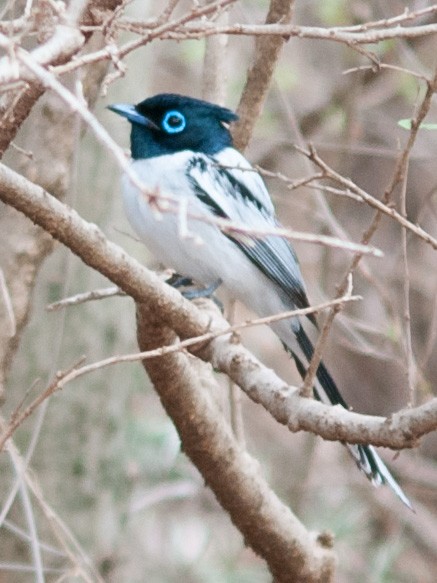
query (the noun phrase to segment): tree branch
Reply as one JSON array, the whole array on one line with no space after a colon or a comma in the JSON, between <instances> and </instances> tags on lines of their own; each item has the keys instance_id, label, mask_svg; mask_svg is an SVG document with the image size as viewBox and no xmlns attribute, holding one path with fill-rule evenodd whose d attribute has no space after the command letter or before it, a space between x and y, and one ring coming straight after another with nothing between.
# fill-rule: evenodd
<instances>
[{"instance_id":1,"label":"tree branch","mask_svg":"<svg viewBox=\"0 0 437 583\"><path fill-rule=\"evenodd\" d=\"M237 111L239 118L232 131L235 148L244 151L250 139L256 122L260 114L271 83L276 64L282 47L287 38L282 36L267 36L256 39L253 63L249 70L246 81ZM287 24L291 17L294 0L271 0L266 20L266 25L276 23Z\"/></svg>"},{"instance_id":2,"label":"tree branch","mask_svg":"<svg viewBox=\"0 0 437 583\"><path fill-rule=\"evenodd\" d=\"M263 24L259 25L247 24L234 24L227 26L220 26L210 21L202 21L198 17L208 13L210 5L195 10L177 20L165 23L158 27L154 24L141 22L129 23L129 29L141 34L141 38L130 41L119 47L114 45L82 56L78 59L53 68L58 75L78 69L84 65L93 63L103 60L121 59L133 51L157 38L181 41L186 40L204 38L213 35L242 35L258 37L279 37L281 41L272 41L272 47L276 42L281 46L285 40L291 37L330 41L344 44L363 53L361 45L378 43L389 39L410 38L420 38L437 34L437 23L425 24L408 27L399 25L402 20L409 20L409 17L397 17L373 23L365 23L356 27L323 27L303 26L287 24ZM126 23L121 21L114 26L125 29ZM219 7L226 5L229 1L224 0L215 4ZM266 89L269 84L268 74L267 80ZM411 13L412 17L420 12ZM198 18L200 22L193 23ZM437 11L435 6L432 11Z\"/></svg>"},{"instance_id":3,"label":"tree branch","mask_svg":"<svg viewBox=\"0 0 437 583\"><path fill-rule=\"evenodd\" d=\"M411 232L428 244L435 250L437 250L437 239L431 235L418 225L413 223L391 206L373 196L359 186L349 178L344 177L327 164L318 154L314 147L310 145L308 151L299 146L295 146L296 150L308 157L308 159L321 169L323 172L322 178L328 178L342 185L349 192L357 195L358 199L375 209L379 212L388 216L395 220L405 229Z\"/></svg>"},{"instance_id":4,"label":"tree branch","mask_svg":"<svg viewBox=\"0 0 437 583\"><path fill-rule=\"evenodd\" d=\"M255 552L264 558L277 582L327 582L332 580L335 566L335 558L327 543L329 537L310 534L287 506L283 505L260 474L257 462L239 445L211 396L211 386L214 382L210 369L206 378L203 369L200 375L194 360L181 352L160 358L145 361L144 366L151 379L164 407L176 426L182 442L184 451L198 468L206 482L243 536L246 544L250 545ZM149 304L137 304L138 341L141 351L173 343L176 335L168 328L164 327L155 307Z\"/></svg>"},{"instance_id":5,"label":"tree branch","mask_svg":"<svg viewBox=\"0 0 437 583\"><path fill-rule=\"evenodd\" d=\"M152 306L163 324L171 328L183 339L199 336L213 329L228 329L229 323L214 316L201 311L158 277L127 255L116 245L108 241L97 227L84 221L77 213L40 188L1 164L0 167L0 199L23 213L68 247L88 265L104 275L137 301ZM434 430L437 426L437 398L416 408L397 413L389 419L358 414L339 407L332 407L312 400L299 397L297 389L289 387L271 371L267 369L245 349L230 336L215 339L198 354L212 362L215 367L228 375L256 402L260 403L280 422L285 424L293 431L307 430L330 440L347 441L351 443L370 443L397 449L416 446L419 437Z\"/></svg>"},{"instance_id":6,"label":"tree branch","mask_svg":"<svg viewBox=\"0 0 437 583\"><path fill-rule=\"evenodd\" d=\"M0 259L11 298L16 324L16 334L8 338L6 326L0 324L0 400L2 396L2 389L13 355L19 344L22 330L27 321L31 294L36 276L43 260L52 251L52 244L47 234L31 225L10 208L0 214ZM20 138L26 140L26 148L33 155L26 157L10 157L12 164L20 165L20 171L58 197L64 198L70 187L70 166L76 142L78 125L73 122L74 116L72 109L64 107L54 95L49 95L31 124L24 127ZM32 52L32 61L48 74L46 66L67 61L83 46L84 41L91 33L82 34L79 29L79 22L102 22L108 9L120 0L73 0L65 11L59 3L45 3L43 13L38 12L42 7L27 2L30 13L25 16L27 24L24 34L35 29L44 30L44 34L37 38L42 42ZM45 90L44 82L32 75L32 80L21 83L22 87L5 93L1 101L0 138L0 152L6 149L36 102ZM28 69L20 64L17 54L22 51L18 42L25 39L0 35L0 43L5 48L6 56L0 59L0 76L5 80L12 74L12 81ZM92 101L102 79L95 75L105 67L93 67L93 84L87 86L88 73L82 78L85 98ZM38 19L37 25L32 25L33 19ZM95 11L93 17L87 10Z\"/></svg>"},{"instance_id":7,"label":"tree branch","mask_svg":"<svg viewBox=\"0 0 437 583\"><path fill-rule=\"evenodd\" d=\"M0 157L1 157L17 133L23 122L29 114L34 104L44 92L44 87L33 79L30 84L13 93L3 104L3 115L0 121ZM57 25L53 34L47 42L39 46L31 53L36 62L42 65L58 65L66 62L81 49L85 41L84 35L70 22L68 26L64 23ZM0 58L0 79L1 83L11 82L28 78L27 70L21 70L17 62L11 63L13 56ZM0 35L0 45L7 51L11 41L7 37Z\"/></svg>"},{"instance_id":8,"label":"tree branch","mask_svg":"<svg viewBox=\"0 0 437 583\"><path fill-rule=\"evenodd\" d=\"M294 37L318 40L326 40L344 44L358 49L359 45L368 44L374 44L391 39L410 38L419 38L437 34L437 23L407 27L396 26L391 28L352 32L348 28L336 27L330 28L284 24L236 24L228 26L218 26L212 23L204 23L200 25L188 25L183 29L174 32L172 37L179 40L223 34L234 35L244 35L260 37L275 36L286 38Z\"/></svg>"}]
</instances>

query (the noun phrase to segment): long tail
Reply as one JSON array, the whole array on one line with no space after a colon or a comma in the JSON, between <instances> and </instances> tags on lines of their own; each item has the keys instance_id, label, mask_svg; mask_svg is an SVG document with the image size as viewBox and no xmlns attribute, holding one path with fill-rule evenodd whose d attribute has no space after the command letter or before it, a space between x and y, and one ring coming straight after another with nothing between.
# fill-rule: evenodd
<instances>
[{"instance_id":1,"label":"long tail","mask_svg":"<svg viewBox=\"0 0 437 583\"><path fill-rule=\"evenodd\" d=\"M407 507L413 510L412 505L384 463L371 445L355 445L345 444L360 470L364 472L367 477L375 487L385 484L389 485L394 492ZM315 396L321 401L325 403L335 405L339 404L347 409L349 408L340 393L333 379L322 361L319 366L317 373L317 381L314 388ZM314 350L311 342L301 324L298 329L294 329L295 335L301 352L301 356L297 355L295 351L290 348L286 347L291 353L295 361L300 374L304 378L306 371L306 367L302 361L309 363L313 355Z\"/></svg>"}]
</instances>

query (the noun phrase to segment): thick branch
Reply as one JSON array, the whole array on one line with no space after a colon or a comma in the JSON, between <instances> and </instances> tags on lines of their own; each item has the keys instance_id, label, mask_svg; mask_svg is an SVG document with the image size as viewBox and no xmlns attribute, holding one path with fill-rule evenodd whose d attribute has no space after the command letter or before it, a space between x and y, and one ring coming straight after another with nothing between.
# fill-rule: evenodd
<instances>
[{"instance_id":1,"label":"thick branch","mask_svg":"<svg viewBox=\"0 0 437 583\"><path fill-rule=\"evenodd\" d=\"M246 82L237 111L240 118L233 130L233 137L235 146L242 151L246 148L256 122L263 106L283 44L287 38L282 36L257 37L253 63L248 73ZM271 0L266 20L266 25L277 23L285 24L289 22L291 17L293 0Z\"/></svg>"},{"instance_id":2,"label":"thick branch","mask_svg":"<svg viewBox=\"0 0 437 583\"><path fill-rule=\"evenodd\" d=\"M85 263L100 272L137 301L148 301L155 304L163 319L163 323L167 323L183 337L197 336L208 330L208 318L178 292L169 286L165 286L157 275L143 267L140 263L126 254L121 248L107 240L101 230L95 225L84 221L75 211L52 196L47 192L4 165L0 163L0 200L20 211L59 241L63 243Z\"/></svg>"},{"instance_id":3,"label":"thick branch","mask_svg":"<svg viewBox=\"0 0 437 583\"><path fill-rule=\"evenodd\" d=\"M33 50L32 57L36 63L45 66L57 66L67 63L82 47L86 39L91 33L82 34L79 29L79 25L96 24L101 24L109 11L113 11L122 0L89 0L85 2L72 0L65 15L59 23L55 26L53 34L47 41ZM15 136L37 101L45 91L42 85L31 78L30 82L2 102L2 116L0 120L0 158L4 153ZM3 57L0 61L0 82L29 78L28 71L24 68L20 71L17 62L12 63L8 57ZM1 36L0 43L6 50L10 45L10 38Z\"/></svg>"},{"instance_id":4,"label":"thick branch","mask_svg":"<svg viewBox=\"0 0 437 583\"><path fill-rule=\"evenodd\" d=\"M326 537L317 537L309 533L287 506L283 505L260 474L258 464L238 443L232 434L231 430L211 396L211 386L214 382L211 370L208 376L197 374L195 362L182 352L143 362L165 408L175 424L181 438L183 450L197 467L205 480L244 537L246 544L266 560L276 582L327 582L332 580L335 563L334 554L322 544ZM171 343L175 340L175 334L169 329L164 327L154 307L150 305L137 304L138 339L140 350L146 350Z\"/></svg>"},{"instance_id":5,"label":"thick branch","mask_svg":"<svg viewBox=\"0 0 437 583\"><path fill-rule=\"evenodd\" d=\"M312 400L299 397L296 389L292 390L271 371L267 369L239 344L234 343L232 336L215 339L202 353L203 357L211 361L215 367L225 372L254 400L263 404L278 421L287 424L292 431L307 430L330 440L339 440L354 443L370 443L394 448L413 447L418 438L437 428L437 398L417 408L395 414L390 419L356 414L340 407L331 407ZM0 164L0 199L23 213L67 246L87 264L107 277L135 299L152 306L163 325L168 325L183 339L201 335L209 330L211 318L182 297L177 291L163 283L161 279L128 256L116 245L107 241L100 229L82 219L76 212L60 202L42 189ZM229 326L219 320L214 326Z\"/></svg>"},{"instance_id":6,"label":"thick branch","mask_svg":"<svg viewBox=\"0 0 437 583\"><path fill-rule=\"evenodd\" d=\"M437 428L437 397L418 407L398 412L387 418L360 414L347 410L340 406L328 406L318 401L300 397L298 389L287 385L274 372L263 365L230 334L218 337L195 354L211 362L216 369L226 373L254 401L261 404L278 422L284 424L293 432L304 430L312 432L328 440L384 446L396 449L416 446L418 438ZM211 315L211 329L223 329L227 324L213 304L209 303L208 308Z\"/></svg>"}]
</instances>

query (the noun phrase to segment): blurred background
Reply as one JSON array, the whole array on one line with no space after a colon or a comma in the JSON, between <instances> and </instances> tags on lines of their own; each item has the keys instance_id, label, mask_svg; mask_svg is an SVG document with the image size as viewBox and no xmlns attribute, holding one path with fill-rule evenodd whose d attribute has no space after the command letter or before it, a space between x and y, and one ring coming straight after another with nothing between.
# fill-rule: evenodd
<instances>
[{"instance_id":1,"label":"blurred background","mask_svg":"<svg viewBox=\"0 0 437 583\"><path fill-rule=\"evenodd\" d=\"M15 433L16 444L24 456L32 445L31 467L42 496L34 510L48 581L85 581L57 542L56 523L42 508L46 505L54 510L106 582L264 583L271 580L265 565L248 548L180 448L177 435L139 364L123 364L85 376L56 395ZM397 156L408 135L397 122L412 115L425 90L424 82L405 70L432 77L436 63L436 38L432 36L420 39L388 41L368 47L382 62L404 68L344 72L370 63L365 56L339 43L291 38L284 47L266 103L246 154L251 162L295 180L311 175L315 168L293 148L310 142L331 166L380 200L391 179ZM291 433L242 395L242 409L246 444L274 490L310 529L332 531L336 538L339 582L435 582L437 558L437 439L429 435L415 451L381 453L417 509L413 515L386 488L375 490L356 469L343 446L308 435ZM384 251L384 258L364 258L354 276L354 291L364 299L347 307L334 323L325 359L345 397L357 412L387 415L409 404L404 311L405 273L402 252L402 233L398 223L383 217L373 243ZM58 244L42 266L33 293L31 313L9 373L5 409L9 415L29 390L41 390L59 369L66 369L85 354L88 362L136 350L133 301L118 297L48 313L45 306L56 300L109 284ZM113 102L137 102L158 92L175 92L200 97L205 94L205 40L163 41L150 43L126 57L126 72L95 102L95 114L119 144L129 148L129 124L104 108ZM67 201L87 220L98 224L110 238L147 265L155 265L144 247L135 240L122 211L118 169L105 150L72 114L67 128L75 145L70 170ZM436 338L437 334L436 253L430 246L408 233L411 325L416 403L428 400L437 384ZM351 240L359 242L375 212L361 202L307 187L291 190L282 180L266 179L282 223L292 229L333 235L342 228ZM427 6L428 2L316 0L295 3L293 23L324 27L350 25L381 19ZM436 199L436 132L420 130L408 168L407 217L437 237ZM332 298L352 258L346 251L307 244L295 243L312 304ZM33 582L32 559L24 530L26 501L19 493L0 531L0 582ZM251 37L230 36L222 49L222 83L217 98L233 109L237 107L255 45ZM244 342L267 365L292 384L300 383L295 368L272 333L262 327L244 331ZM268 6L266 1L238 1L229 13L229 22L263 23ZM32 150L37 124L53 94L39 101L15 141L25 151ZM159 14L159 2L133 0L124 15L142 21ZM0 492L4 504L15 481L15 470L6 454L0 455ZM23 164L20 151L10 148L5 161L16 168ZM250 316L243 306L236 306L235 322ZM185 12L189 3L181 0L174 14ZM224 377L222 399L226 405L229 387ZM48 153L42 150L34 153L34 165ZM433 105L427 121L434 122L437 110ZM136 38L126 31L120 39ZM399 192L393 201L399 209ZM432 22L433 15L418 21Z\"/></svg>"}]
</instances>

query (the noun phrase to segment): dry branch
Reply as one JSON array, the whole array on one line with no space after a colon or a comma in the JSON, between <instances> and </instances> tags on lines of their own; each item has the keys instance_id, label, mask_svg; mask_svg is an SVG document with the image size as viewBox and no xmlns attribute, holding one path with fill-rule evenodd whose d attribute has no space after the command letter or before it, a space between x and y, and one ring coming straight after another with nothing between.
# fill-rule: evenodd
<instances>
[{"instance_id":1,"label":"dry branch","mask_svg":"<svg viewBox=\"0 0 437 583\"><path fill-rule=\"evenodd\" d=\"M367 201L378 209L362 238L362 243L368 244L378 228L382 214L386 212L396 188L405 178L410 155L422 123L430 109L433 96L437 88L437 66L432 79L428 80L426 92L422 100L418 105L416 114L412 120L407 142L397 158L391 179L384 192L382 205L379 205L377 200L356 188L355 191ZM340 306L336 305L330 311L324 323L314 348L314 353L307 371L303 389L303 395L307 393L317 372L322 356L323 349L335 317L340 310ZM362 258L362 253L357 253L353 258L348 271L337 289L337 297L344 295L349 285L349 278L355 270ZM433 246L434 239L417 226L413 231ZM396 219L405 227L410 228L406 219L403 215L396 213ZM326 172L330 170L319 158L316 164ZM315 151L310 146L310 159L314 161ZM342 178L339 174L336 178L340 183Z\"/></svg>"},{"instance_id":2,"label":"dry branch","mask_svg":"<svg viewBox=\"0 0 437 583\"><path fill-rule=\"evenodd\" d=\"M61 22L59 15L54 12L50 17L50 25L54 27L53 33L47 41L33 50L32 55L34 61L44 66L64 64L81 49L85 41L85 37L78 28L81 14L81 10L84 6L84 2L75 0L70 5ZM17 133L21 125L28 116L33 106L44 92L43 86L32 78L30 84L26 83L17 91L13 92L2 104L3 109L0 124L0 157L1 157ZM14 47L16 41L0 34L0 46L10 54L0 59L0 83L3 84L18 81L28 80L27 72L20 67L14 56ZM101 4L99 0L93 4Z\"/></svg>"},{"instance_id":3,"label":"dry branch","mask_svg":"<svg viewBox=\"0 0 437 583\"><path fill-rule=\"evenodd\" d=\"M76 212L54 198L49 194L6 167L0 164L0 199L17 209L46 230L55 238L63 243L85 263L107 277L138 302L153 306L163 325L167 325L183 339L199 336L211 330L211 317L186 300L174 289L164 284L159 277L145 268L104 237L103 233L95 226L84 221ZM287 424L292 431L307 430L330 440L348 441L352 443L369 443L395 448L411 447L416 445L419 437L434 430L437 426L437 399L413 409L395 414L389 419L356 414L340 407L332 407L298 396L298 390L292 390L272 372L264 367L240 345L225 336L215 340L202 350L202 356L213 363L216 368L227 373L254 401L262 403L279 422ZM223 329L230 326L223 320L219 325Z\"/></svg>"},{"instance_id":4,"label":"dry branch","mask_svg":"<svg viewBox=\"0 0 437 583\"><path fill-rule=\"evenodd\" d=\"M264 237L270 235L276 235L288 239L314 243L321 245L345 249L350 251L382 257L382 252L376 248L351 242L328 236L293 231L278 227L263 230L251 228L245 225L235 223L230 220L189 211L187 203L171 193L157 191L146 188L135 173L120 147L113 141L107 132L83 103L57 80L55 76L36 63L28 52L18 48L15 53L18 61L24 64L26 68L34 74L40 84L55 91L70 108L79 114L96 136L105 146L114 157L121 170L125 172L132 184L139 189L147 202L152 205L158 215L162 212L176 213L183 228L180 233L181 237L187 235L186 222L188 218L201 220L217 226L224 232L237 234L241 233L258 237Z\"/></svg>"},{"instance_id":5,"label":"dry branch","mask_svg":"<svg viewBox=\"0 0 437 583\"><path fill-rule=\"evenodd\" d=\"M437 23L425 24L409 27L400 25L399 17L376 22L373 29L371 23L365 23L356 27L334 27L330 28L284 24L264 24L260 25L246 24L235 24L227 26L221 26L209 21L193 22L200 16L207 13L207 9L203 7L195 12L185 15L179 19L165 23L158 27L154 23L130 22L129 29L140 33L140 38L126 43L119 47L115 46L85 55L76 62L71 62L56 68L56 72L62 74L76 69L84 65L103 60L121 59L133 51L157 38L181 41L185 40L205 38L212 35L241 35L267 38L275 57L274 44L282 45L284 41L292 37L328 41L345 44L370 58L377 67L376 59L361 45L374 44L391 39L414 39L437 34ZM260 83L260 88L269 86L270 73L266 78L266 83ZM228 2L222 1L215 4L225 6ZM284 6L287 2L278 1L278 5ZM122 21L119 27L126 28ZM258 97L264 95L261 90ZM386 22L385 28L382 23Z\"/></svg>"},{"instance_id":6,"label":"dry branch","mask_svg":"<svg viewBox=\"0 0 437 583\"><path fill-rule=\"evenodd\" d=\"M1 261L7 285L10 290L16 325L16 333L12 339L4 335L5 326L0 327L0 400L4 380L20 341L21 332L27 321L29 310L30 295L41 263L53 248L47 234L24 221L22 217L10 208L0 214L0 233ZM15 156L15 160L23 174L31 176L33 181L49 189L56 197L63 198L69 189L72 152L75 144L74 117L70 109L64 108L53 95L46 100L38 116L33 117L32 130L23 127L22 136L27 136L26 150L31 150L33 155L25 159ZM32 61L42 68L67 61L79 50L90 33L82 34L78 28L80 22L102 22L107 11L114 7L118 0L73 0L65 11L62 3L26 3L25 19L31 21L39 13L38 26L44 29L44 35L38 38L41 42L32 52ZM0 154L6 149L33 107L45 89L41 81L34 77L32 82L21 83L18 89L13 88L2 96L0 127ZM25 66L21 67L15 53L20 50L20 38L1 35L1 43L7 53L0 61L0 72L6 76L12 74L12 80L25 71ZM95 75L89 94L87 84L88 74L83 78L85 98L98 89L100 81ZM44 21L38 10L45 4ZM10 35L9 28L4 34ZM103 68L95 67L94 72Z\"/></svg>"},{"instance_id":7,"label":"dry branch","mask_svg":"<svg viewBox=\"0 0 437 583\"><path fill-rule=\"evenodd\" d=\"M144 364L164 407L175 424L182 441L184 451L198 468L206 482L243 536L246 544L250 545L254 551L265 559L277 583L294 581L303 583L332 582L336 560L331 550L324 542L328 537L310 534L303 525L276 496L260 473L258 464L236 440L212 397L211 386L214 382L213 378L201 379L194 362L185 354L176 353L158 359L146 360ZM141 350L147 350L174 342L175 336L171 330L163 326L155 308L151 305L137 304L138 342Z\"/></svg>"},{"instance_id":8,"label":"dry branch","mask_svg":"<svg viewBox=\"0 0 437 583\"><path fill-rule=\"evenodd\" d=\"M76 213L18 175L0 166L1 197L61 241L88 264L107 276L138 302L138 337L141 348L158 345L159 359L148 353L145 364L166 408L178 427L185 451L197 466L250 545L267 560L276 581L330 581L335 562L324 537L318 539L308 533L287 508L283 507L260 475L254 462L235 441L208 394L208 387L214 382L211 370L206 382L201 382L193 369L200 363L181 350L188 347L239 383L252 399L262 404L279 421L294 431L307 430L331 439L362 443L371 443L398 448L415 446L419 437L437 428L437 399L416 408L395 414L389 419L354 414L338 407L334 408L300 397L297 388L287 386L255 359L237 342L228 325L214 309L206 314L185 300L153 274L128 257L117 247L107 242L99 229L82 221ZM219 26L211 20L234 0L212 1L207 8L193 2L193 9L173 21L169 20L178 1L171 0L150 27L138 27L141 37L119 48L115 45L116 31L122 28L121 12L114 11L119 0L98 0L87 2L73 0L70 4L69 22L54 19L54 35L30 55L8 38L0 40L9 55L0 65L3 81L22 83L9 101L3 120L0 150L4 151L46 85L60 91L55 76L99 61L112 62L118 68L122 57L157 38L189 39L225 33L257 36L257 52L240 109L242 124L235 141L244 148L263 102L281 46L289 36L342 42L367 54L359 45L391 38L413 38L437 33L437 25L404 26L407 22L437 11L437 6L362 25L326 29L288 25L291 0L272 0L266 26L244 25ZM85 37L95 30L101 30L108 44L104 49L76 59L70 59L81 47ZM67 380L66 374L52 383L24 413L31 414L37 405ZM390 215L436 248L435 240L401 215ZM406 148L386 198L402 180L409 154ZM0 32L20 35L28 23L25 18L11 21ZM380 208L368 194L367 203L389 215L392 209L384 202ZM369 252L369 246L348 246L357 253ZM190 214L178 210L183 227ZM284 231L275 233L292 238L297 234ZM225 229L239 231L235 225L221 225ZM54 11L64 5L48 2ZM99 368L96 363L80 374ZM320 244L334 243L313 237ZM176 344L175 331L182 340ZM73 111L79 111L67 100ZM210 21L199 19L208 15ZM35 272L40 264L35 260Z\"/></svg>"},{"instance_id":9,"label":"dry branch","mask_svg":"<svg viewBox=\"0 0 437 583\"><path fill-rule=\"evenodd\" d=\"M277 36L268 36L256 39L255 50L252 64L247 75L246 82L237 111L239 118L232 131L235 147L243 152L249 141L270 87L277 61L282 47L287 37ZM271 0L266 20L266 25L273 23L288 23L292 13L293 0Z\"/></svg>"},{"instance_id":10,"label":"dry branch","mask_svg":"<svg viewBox=\"0 0 437 583\"><path fill-rule=\"evenodd\" d=\"M400 213L392 206L378 199L360 187L349 178L343 176L328 165L318 154L313 146L309 146L309 150L305 150L295 145L297 150L306 156L318 167L323 171L323 177L330 179L341 185L371 207L375 209L379 212L390 217L396 221L405 229L414 234L432 247L433 249L437 250L437 240L431 235L418 225L411 222L404 215Z\"/></svg>"},{"instance_id":11,"label":"dry branch","mask_svg":"<svg viewBox=\"0 0 437 583\"><path fill-rule=\"evenodd\" d=\"M350 32L348 28L336 27L329 28L280 24L265 24L261 25L245 24L236 24L228 26L217 26L211 23L207 23L199 25L186 25L185 30L175 31L173 39L178 31L179 39L204 37L213 34L244 35L260 37L267 36L277 36L285 38L293 37L329 41L345 44L358 50L360 45L373 44L392 39L408 38L409 39L426 37L437 33L437 24L420 25L408 27L397 26L384 29L370 30L363 32Z\"/></svg>"},{"instance_id":12,"label":"dry branch","mask_svg":"<svg viewBox=\"0 0 437 583\"><path fill-rule=\"evenodd\" d=\"M143 361L190 349L196 351L201 346L219 336L230 335L245 328L268 324L284 319L313 314L337 304L341 304L362 299L358 296L349 296L316 306L303 309L298 309L268 317L249 320L243 323L222 327L204 334L145 352L113 356L97 362L79 367L79 362L66 371L59 371L48 387L41 393L21 412L22 403L19 404L12 414L6 428L0 436L0 451L2 450L6 441L16 430L36 409L40 405L54 393L64 388L66 384L78 378L106 367L129 362ZM49 310L54 310L84 302L103 299L126 294L117 287L113 287L77 295L48 306Z\"/></svg>"}]
</instances>

